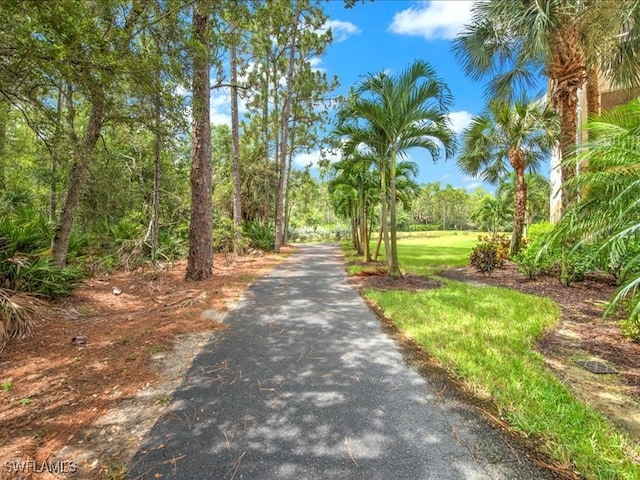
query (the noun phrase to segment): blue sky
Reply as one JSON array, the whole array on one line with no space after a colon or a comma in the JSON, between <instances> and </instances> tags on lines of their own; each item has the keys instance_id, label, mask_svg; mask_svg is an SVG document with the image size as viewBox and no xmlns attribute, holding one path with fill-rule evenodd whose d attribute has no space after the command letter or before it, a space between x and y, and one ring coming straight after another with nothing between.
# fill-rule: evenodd
<instances>
[{"instance_id":1,"label":"blue sky","mask_svg":"<svg viewBox=\"0 0 640 480\"><path fill-rule=\"evenodd\" d=\"M381 0L359 4L350 9L345 9L342 0L333 0L326 3L325 10L329 16L334 40L320 64L329 76L336 74L341 82L340 93L346 93L349 87L367 73L385 71L392 74L401 72L417 58L423 59L432 65L448 85L454 95L454 102L451 108L451 117L455 130L460 131L466 127L472 116L483 109L483 85L473 83L461 73L460 68L451 52L451 41L469 20L472 1L455 0L451 1L415 1ZM420 168L419 182L450 182L453 186L472 189L480 185L480 180L466 177L458 171L453 158L445 163L443 159L435 165L425 150L413 150L410 158L417 162Z\"/></svg>"},{"instance_id":2,"label":"blue sky","mask_svg":"<svg viewBox=\"0 0 640 480\"><path fill-rule=\"evenodd\" d=\"M451 51L452 40L469 21L473 0L420 0L416 1L386 0L365 1L350 9L345 9L343 0L330 0L322 5L329 18L327 24L332 30L334 41L323 57L315 60L315 67L326 72L328 77L338 76L340 86L336 93L346 94L350 86L359 81L365 74L385 71L391 74L399 73L418 58L430 63L451 89L454 99L450 114L453 128L460 133L469 123L473 115L480 113L484 106L484 84L473 82L465 76ZM420 170L419 183L440 181L444 185L449 183L456 187L472 190L483 184L479 179L466 177L458 171L454 159L434 164L426 151L415 150L410 153L411 159L418 163ZM212 99L212 120L219 123L228 122L228 96L222 95ZM298 167L316 162L320 156L319 151L298 154L294 161ZM494 190L490 185L484 185L487 189Z\"/></svg>"}]
</instances>

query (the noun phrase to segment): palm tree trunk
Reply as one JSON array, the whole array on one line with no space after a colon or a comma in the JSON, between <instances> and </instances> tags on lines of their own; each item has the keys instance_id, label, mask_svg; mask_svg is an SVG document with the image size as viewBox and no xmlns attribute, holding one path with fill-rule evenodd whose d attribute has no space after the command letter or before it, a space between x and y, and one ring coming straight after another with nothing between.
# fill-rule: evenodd
<instances>
[{"instance_id":1,"label":"palm tree trunk","mask_svg":"<svg viewBox=\"0 0 640 480\"><path fill-rule=\"evenodd\" d=\"M587 110L589 115L600 115L601 111L601 106L600 89L598 73L594 68L589 68L587 71Z\"/></svg>"},{"instance_id":2,"label":"palm tree trunk","mask_svg":"<svg viewBox=\"0 0 640 480\"><path fill-rule=\"evenodd\" d=\"M378 258L381 245L383 237L383 231L384 227L382 223L381 222L378 237L374 254L373 261L376 262Z\"/></svg>"},{"instance_id":3,"label":"palm tree trunk","mask_svg":"<svg viewBox=\"0 0 640 480\"><path fill-rule=\"evenodd\" d=\"M364 189L362 186L359 200L360 204L360 215L361 241L363 253L363 258L365 262L370 261L370 251L367 232L367 224L366 209Z\"/></svg>"},{"instance_id":4,"label":"palm tree trunk","mask_svg":"<svg viewBox=\"0 0 640 480\"><path fill-rule=\"evenodd\" d=\"M524 152L520 150L510 152L510 162L515 171L516 175L515 206L513 232L510 251L511 255L516 255L522 249L522 239L526 214L526 204L527 188L524 175L525 165Z\"/></svg>"},{"instance_id":5,"label":"palm tree trunk","mask_svg":"<svg viewBox=\"0 0 640 480\"><path fill-rule=\"evenodd\" d=\"M396 210L397 206L396 191L396 152L393 148L391 155L390 176L390 239L391 249L389 257L389 276L393 278L399 278L402 276L400 271L397 247L397 219Z\"/></svg>"},{"instance_id":6,"label":"palm tree trunk","mask_svg":"<svg viewBox=\"0 0 640 480\"><path fill-rule=\"evenodd\" d=\"M356 215L353 214L353 210L352 208L351 219L351 228L353 244L354 248L358 254L361 254L361 250L360 245L358 233L357 219Z\"/></svg>"},{"instance_id":7,"label":"palm tree trunk","mask_svg":"<svg viewBox=\"0 0 640 480\"><path fill-rule=\"evenodd\" d=\"M371 239L371 235L373 231L374 221L374 215L372 211L368 209L367 208L368 211L369 223L367 235L367 240L366 240L369 247L368 256L366 259L366 262L372 262L371 253L370 243Z\"/></svg>"},{"instance_id":8,"label":"palm tree trunk","mask_svg":"<svg viewBox=\"0 0 640 480\"><path fill-rule=\"evenodd\" d=\"M387 217L387 197L386 178L384 168L381 168L381 182L380 205L380 210L381 232L385 247L385 256L388 268L391 269L390 256L390 250L388 230Z\"/></svg>"},{"instance_id":9,"label":"palm tree trunk","mask_svg":"<svg viewBox=\"0 0 640 480\"><path fill-rule=\"evenodd\" d=\"M561 164L561 198L562 212L565 212L574 199L575 195L569 183L574 176L576 171L575 166L570 160L573 154L573 149L576 143L577 121L577 98L572 94L567 94L564 98L559 108L560 124L560 147L562 163Z\"/></svg>"},{"instance_id":10,"label":"palm tree trunk","mask_svg":"<svg viewBox=\"0 0 640 480\"><path fill-rule=\"evenodd\" d=\"M552 94L552 102L560 118L560 136L559 145L561 156L561 212L565 212L569 205L575 198L575 193L568 183L575 175L575 165L570 161L576 144L577 126L577 93L584 85L587 75L585 58L580 46L579 31L575 23L567 23L557 30L551 46L552 50L551 60L548 64L550 77L554 82Z\"/></svg>"},{"instance_id":11,"label":"palm tree trunk","mask_svg":"<svg viewBox=\"0 0 640 480\"><path fill-rule=\"evenodd\" d=\"M583 115L586 119L587 115L601 115L601 100L599 78L597 70L591 66L587 71L586 94L587 104L585 109L583 105ZM581 160L578 165L578 174L586 172L588 168L586 161ZM582 141L588 141L588 129L583 127L581 134L582 134ZM584 127L584 123L580 126Z\"/></svg>"}]
</instances>

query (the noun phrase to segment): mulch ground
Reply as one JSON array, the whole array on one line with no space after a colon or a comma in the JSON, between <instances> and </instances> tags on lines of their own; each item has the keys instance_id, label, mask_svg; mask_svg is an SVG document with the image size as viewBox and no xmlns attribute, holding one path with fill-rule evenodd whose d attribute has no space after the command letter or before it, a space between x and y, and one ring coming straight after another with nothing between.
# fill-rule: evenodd
<instances>
[{"instance_id":1,"label":"mulch ground","mask_svg":"<svg viewBox=\"0 0 640 480\"><path fill-rule=\"evenodd\" d=\"M176 263L160 273L150 268L135 271L96 276L86 281L73 295L51 306L50 315L40 320L30 338L10 342L0 355L0 479L17 478L9 462L21 463L28 470L19 474L22 479L61 478L41 470L63 446L86 442L83 432L99 418L119 403L159 380L160 372L151 367L151 358L159 353L171 351L177 336L181 334L212 331L224 327L210 315L202 315L203 311L226 312L252 281L280 262L284 255L262 255L238 257L220 255L215 258L214 277L199 282L184 281L185 262Z\"/></svg>"}]
</instances>

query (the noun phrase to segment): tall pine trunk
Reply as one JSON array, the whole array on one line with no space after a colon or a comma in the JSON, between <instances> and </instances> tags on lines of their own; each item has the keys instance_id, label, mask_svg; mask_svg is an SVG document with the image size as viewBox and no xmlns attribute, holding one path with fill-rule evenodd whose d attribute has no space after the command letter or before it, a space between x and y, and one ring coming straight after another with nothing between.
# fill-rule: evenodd
<instances>
[{"instance_id":1,"label":"tall pine trunk","mask_svg":"<svg viewBox=\"0 0 640 480\"><path fill-rule=\"evenodd\" d=\"M89 168L101 131L105 108L105 99L102 92L96 90L92 92L90 100L91 108L85 133L82 142L74 151L74 161L69 176L69 180L66 197L56 226L51 248L53 260L58 267L63 268L66 264L69 243L76 212L87 177Z\"/></svg>"},{"instance_id":2,"label":"tall pine trunk","mask_svg":"<svg viewBox=\"0 0 640 480\"><path fill-rule=\"evenodd\" d=\"M276 202L275 229L275 251L279 252L283 242L283 231L285 182L288 142L290 111L291 113L291 103L293 92L294 69L296 49L297 32L300 12L296 10L294 18L293 29L290 42L289 53L289 60L286 81L286 90L283 107L282 118L281 138L278 183Z\"/></svg>"},{"instance_id":3,"label":"tall pine trunk","mask_svg":"<svg viewBox=\"0 0 640 480\"><path fill-rule=\"evenodd\" d=\"M262 111L262 140L264 151L265 170L270 168L270 151L269 146L270 142L269 121L269 90L270 80L269 76L270 72L267 56L265 54L264 77ZM263 221L265 228L268 228L270 220L270 214L271 206L270 195L265 195L261 207L263 217ZM270 191L269 175L264 175L263 179L265 192Z\"/></svg>"},{"instance_id":4,"label":"tall pine trunk","mask_svg":"<svg viewBox=\"0 0 640 480\"><path fill-rule=\"evenodd\" d=\"M58 86L58 90L56 108L56 130L54 143L51 158L50 182L49 201L49 218L51 222L55 222L57 211L57 170L61 155L61 148L60 144L64 135L62 126L63 116L63 105L64 95L62 86Z\"/></svg>"},{"instance_id":5,"label":"tall pine trunk","mask_svg":"<svg viewBox=\"0 0 640 480\"><path fill-rule=\"evenodd\" d=\"M278 193L280 174L280 150L282 147L281 142L282 128L276 125L273 129L273 158L276 176L276 194L274 198L273 209L274 228L275 228L277 212ZM273 106L271 116L276 119L276 123L281 122L279 106L280 99L279 92L279 70L276 62L274 60L273 67L272 89L273 91ZM264 226L268 226L268 219Z\"/></svg>"},{"instance_id":6,"label":"tall pine trunk","mask_svg":"<svg viewBox=\"0 0 640 480\"><path fill-rule=\"evenodd\" d=\"M231 111L232 145L233 181L233 211L234 233L234 251L236 255L243 255L242 222L241 175L240 156L239 134L237 68L237 28L234 24L233 29L233 37L230 47L230 65L231 87Z\"/></svg>"},{"instance_id":7,"label":"tall pine trunk","mask_svg":"<svg viewBox=\"0 0 640 480\"><path fill-rule=\"evenodd\" d=\"M292 160L294 152L293 147L289 151L288 160L285 183L284 210L283 241L286 245L289 241L289 234L290 212L290 184L292 165ZM295 120L294 118L292 125L291 141L291 145L295 145L294 138Z\"/></svg>"},{"instance_id":8,"label":"tall pine trunk","mask_svg":"<svg viewBox=\"0 0 640 480\"><path fill-rule=\"evenodd\" d=\"M156 107L155 143L154 148L154 167L153 190L152 218L151 225L151 256L152 262L156 265L158 261L159 239L159 216L160 194L161 163L162 155L162 136L160 130L160 120L161 122L160 108Z\"/></svg>"},{"instance_id":9,"label":"tall pine trunk","mask_svg":"<svg viewBox=\"0 0 640 480\"><path fill-rule=\"evenodd\" d=\"M213 263L212 242L212 169L210 115L210 59L209 44L207 40L208 17L206 13L206 2L202 0L194 4L193 20L194 44L193 51L192 112L193 117L192 160L190 181L191 185L191 213L189 235L189 248L186 280L202 280L212 276Z\"/></svg>"}]
</instances>

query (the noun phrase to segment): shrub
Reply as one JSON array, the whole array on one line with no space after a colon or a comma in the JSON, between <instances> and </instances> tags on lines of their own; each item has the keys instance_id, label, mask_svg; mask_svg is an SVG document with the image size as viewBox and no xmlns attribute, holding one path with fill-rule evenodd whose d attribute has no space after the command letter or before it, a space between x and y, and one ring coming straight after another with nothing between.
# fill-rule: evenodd
<instances>
[{"instance_id":1,"label":"shrub","mask_svg":"<svg viewBox=\"0 0 640 480\"><path fill-rule=\"evenodd\" d=\"M45 217L33 211L23 210L9 216L4 216L0 222L0 288L18 292L28 292L51 298L70 294L86 273L80 268L75 266L68 266L62 269L58 268L52 261L49 249L52 236L52 227Z\"/></svg>"},{"instance_id":2,"label":"shrub","mask_svg":"<svg viewBox=\"0 0 640 480\"><path fill-rule=\"evenodd\" d=\"M628 338L633 341L638 342L640 341L640 319L636 316L631 316L624 320L620 324L620 328L624 336Z\"/></svg>"},{"instance_id":3,"label":"shrub","mask_svg":"<svg viewBox=\"0 0 640 480\"><path fill-rule=\"evenodd\" d=\"M557 275L562 284L568 286L573 282L584 280L586 273L595 269L598 264L598 248L594 245L580 244L572 248L567 244L562 244L551 242L551 235L555 232L552 224L548 222L540 222L530 226L528 233L528 247L513 258L520 272L532 279L541 274L546 275Z\"/></svg>"},{"instance_id":4,"label":"shrub","mask_svg":"<svg viewBox=\"0 0 640 480\"><path fill-rule=\"evenodd\" d=\"M325 241L332 240L338 236L345 238L350 237L350 229L347 229L349 233L345 236L347 228L338 232L331 226L303 226L296 228L289 229L289 239L294 242L317 241Z\"/></svg>"},{"instance_id":5,"label":"shrub","mask_svg":"<svg viewBox=\"0 0 640 480\"><path fill-rule=\"evenodd\" d=\"M336 241L340 241L344 239L350 239L351 237L351 230L349 226L345 224L336 224L334 228L334 240Z\"/></svg>"},{"instance_id":6,"label":"shrub","mask_svg":"<svg viewBox=\"0 0 640 480\"><path fill-rule=\"evenodd\" d=\"M174 231L169 231L165 229L160 229L158 235L159 257L162 257L170 261L179 258L183 258L187 256L188 248L188 241L186 236L184 237Z\"/></svg>"},{"instance_id":7,"label":"shrub","mask_svg":"<svg viewBox=\"0 0 640 480\"><path fill-rule=\"evenodd\" d=\"M227 253L233 251L234 243L234 234L235 228L232 218L220 215L213 218L213 234L212 247L214 251Z\"/></svg>"},{"instance_id":8,"label":"shrub","mask_svg":"<svg viewBox=\"0 0 640 480\"><path fill-rule=\"evenodd\" d=\"M587 272L595 270L597 255L597 248L592 245L582 245L572 249L562 248L560 260L560 280L562 284L567 286L576 281L583 281Z\"/></svg>"},{"instance_id":9,"label":"shrub","mask_svg":"<svg viewBox=\"0 0 640 480\"><path fill-rule=\"evenodd\" d=\"M496 268L502 268L506 259L509 248L509 239L504 235L497 235L493 236L479 236L480 243L475 246L470 256L470 264L478 271L484 274L488 274Z\"/></svg>"},{"instance_id":10,"label":"shrub","mask_svg":"<svg viewBox=\"0 0 640 480\"><path fill-rule=\"evenodd\" d=\"M539 222L528 226L526 241L527 246L512 259L516 264L519 272L527 275L529 279L533 279L539 274L550 274L557 262L558 252L551 252L548 250L541 251L542 246L547 242L547 236L553 229L553 225L549 222Z\"/></svg>"},{"instance_id":11,"label":"shrub","mask_svg":"<svg viewBox=\"0 0 640 480\"><path fill-rule=\"evenodd\" d=\"M597 267L614 276L618 284L624 282L627 278L638 275L640 271L637 260L640 256L640 239L632 238L627 241L617 244L617 248L610 252L603 252L598 261Z\"/></svg>"},{"instance_id":12,"label":"shrub","mask_svg":"<svg viewBox=\"0 0 640 480\"><path fill-rule=\"evenodd\" d=\"M265 251L273 251L275 247L275 231L273 225L266 226L260 223L251 221L252 222L246 222L243 226L244 235L249 238L248 246Z\"/></svg>"},{"instance_id":13,"label":"shrub","mask_svg":"<svg viewBox=\"0 0 640 480\"><path fill-rule=\"evenodd\" d=\"M411 224L409 227L409 231L413 232L424 231L436 231L440 229L440 225L436 224Z\"/></svg>"}]
</instances>

